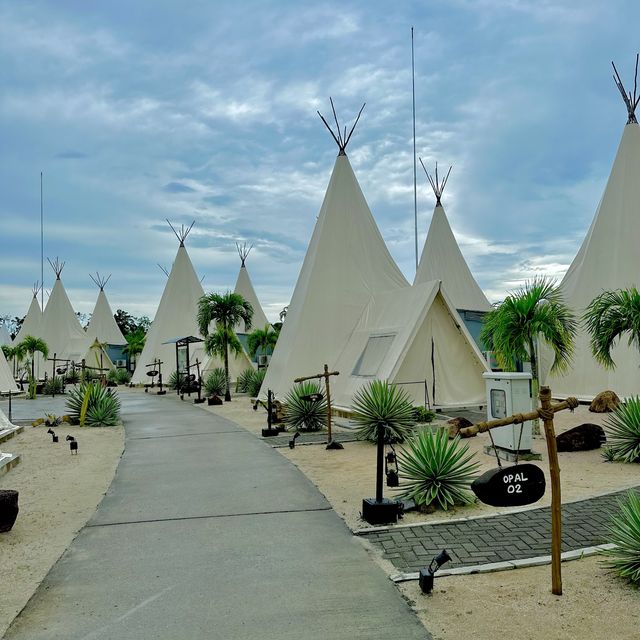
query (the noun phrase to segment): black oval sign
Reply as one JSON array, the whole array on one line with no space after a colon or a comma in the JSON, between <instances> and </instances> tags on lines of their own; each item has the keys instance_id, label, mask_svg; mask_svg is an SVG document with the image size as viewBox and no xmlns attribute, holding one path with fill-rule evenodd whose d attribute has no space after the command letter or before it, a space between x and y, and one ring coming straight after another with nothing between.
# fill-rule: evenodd
<instances>
[{"instance_id":1,"label":"black oval sign","mask_svg":"<svg viewBox=\"0 0 640 640\"><path fill-rule=\"evenodd\" d=\"M537 501L545 494L545 479L543 471L534 464L521 464L516 466L492 469L484 473L471 484L471 488L480 501L493 506L502 507L527 505Z\"/></svg>"}]
</instances>

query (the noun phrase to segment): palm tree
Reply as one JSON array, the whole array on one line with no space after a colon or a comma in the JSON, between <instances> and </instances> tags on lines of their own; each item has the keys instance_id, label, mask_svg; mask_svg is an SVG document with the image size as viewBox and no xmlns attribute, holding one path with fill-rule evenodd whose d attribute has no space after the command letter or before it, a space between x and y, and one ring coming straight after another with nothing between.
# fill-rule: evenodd
<instances>
[{"instance_id":1,"label":"palm tree","mask_svg":"<svg viewBox=\"0 0 640 640\"><path fill-rule=\"evenodd\" d=\"M255 329L248 337L248 346L251 357L255 357L258 351L262 350L265 354L269 348L273 353L279 334L271 325L267 324L263 329Z\"/></svg>"},{"instance_id":2,"label":"palm tree","mask_svg":"<svg viewBox=\"0 0 640 640\"><path fill-rule=\"evenodd\" d=\"M594 358L605 367L611 369L615 368L615 363L611 356L612 349L623 334L628 334L628 345L640 351L640 294L635 286L631 288L605 291L595 298L587 307L584 317L584 324L590 336L590 344Z\"/></svg>"},{"instance_id":3,"label":"palm tree","mask_svg":"<svg viewBox=\"0 0 640 640\"><path fill-rule=\"evenodd\" d=\"M225 401L231 401L229 378L229 348L237 354L242 348L233 329L240 321L244 321L246 329L250 329L253 315L253 308L242 296L236 293L228 292L224 294L210 293L203 296L199 299L197 319L200 333L205 337L205 350L208 355L218 355L223 358L226 377ZM217 328L211 334L209 329L213 322Z\"/></svg>"},{"instance_id":4,"label":"palm tree","mask_svg":"<svg viewBox=\"0 0 640 640\"><path fill-rule=\"evenodd\" d=\"M143 351L146 338L146 334L142 329L138 328L133 332L129 333L124 337L127 341L127 345L123 348L123 352L129 355L130 359L135 363L137 360L137 356Z\"/></svg>"},{"instance_id":5,"label":"palm tree","mask_svg":"<svg viewBox=\"0 0 640 640\"><path fill-rule=\"evenodd\" d=\"M31 370L29 385L29 397L34 400L36 396L35 363L35 352L41 353L44 359L48 359L48 346L44 340L30 335L27 335L16 347L16 356L21 361L27 354L30 358Z\"/></svg>"},{"instance_id":6,"label":"palm tree","mask_svg":"<svg viewBox=\"0 0 640 640\"><path fill-rule=\"evenodd\" d=\"M531 362L532 392L537 404L539 374L538 369L538 360L535 345L539 339L554 352L554 360L551 368L551 372L561 372L567 369L572 359L577 323L574 314L564 302L560 289L555 285L555 281L542 277L538 277L526 282L524 286L508 295L505 300L486 315L480 335L480 339L489 350L493 351L501 368L508 370L514 370L516 360Z\"/></svg>"}]
</instances>

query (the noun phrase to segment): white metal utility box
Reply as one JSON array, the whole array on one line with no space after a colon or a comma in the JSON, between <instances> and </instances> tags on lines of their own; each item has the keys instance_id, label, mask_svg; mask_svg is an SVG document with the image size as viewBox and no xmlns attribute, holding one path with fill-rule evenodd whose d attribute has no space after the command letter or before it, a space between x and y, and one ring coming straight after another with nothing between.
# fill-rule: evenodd
<instances>
[{"instance_id":1,"label":"white metal utility box","mask_svg":"<svg viewBox=\"0 0 640 640\"><path fill-rule=\"evenodd\" d=\"M492 372L482 374L486 382L487 402L487 420L501 419L517 413L525 413L533 410L533 402L531 388L531 373L522 372ZM509 451L531 451L532 443L532 424L529 420L522 425L522 435L520 424L496 428L490 431L496 446Z\"/></svg>"}]
</instances>

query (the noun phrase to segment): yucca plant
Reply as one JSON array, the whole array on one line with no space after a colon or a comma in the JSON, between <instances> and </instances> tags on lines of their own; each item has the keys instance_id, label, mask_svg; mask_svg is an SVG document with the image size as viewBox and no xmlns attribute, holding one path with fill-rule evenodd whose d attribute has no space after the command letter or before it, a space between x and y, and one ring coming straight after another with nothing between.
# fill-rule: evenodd
<instances>
[{"instance_id":1,"label":"yucca plant","mask_svg":"<svg viewBox=\"0 0 640 640\"><path fill-rule=\"evenodd\" d=\"M321 393L320 386L318 383L311 381L305 381L293 387L285 398L284 405L284 421L287 429L291 431L317 431L321 429L326 425L327 415L327 406L326 397L323 395L321 400L317 401L303 399L303 396Z\"/></svg>"},{"instance_id":2,"label":"yucca plant","mask_svg":"<svg viewBox=\"0 0 640 640\"><path fill-rule=\"evenodd\" d=\"M173 371L169 377L169 378L166 384L167 388L175 390L177 388L178 382L178 375L177 371Z\"/></svg>"},{"instance_id":3,"label":"yucca plant","mask_svg":"<svg viewBox=\"0 0 640 640\"><path fill-rule=\"evenodd\" d=\"M247 383L247 392L249 396L253 398L257 397L260 391L263 382L266 375L266 369L261 369L253 372L253 375L249 379Z\"/></svg>"},{"instance_id":4,"label":"yucca plant","mask_svg":"<svg viewBox=\"0 0 640 640\"><path fill-rule=\"evenodd\" d=\"M418 506L440 506L444 511L456 504L471 504L475 499L469 487L479 466L478 462L473 460L474 454L468 451L468 444L462 445L459 437L449 440L448 430L441 428L434 430L427 428L422 430L409 440L405 449L398 451L399 476L404 482L402 486L400 499L413 499Z\"/></svg>"},{"instance_id":5,"label":"yucca plant","mask_svg":"<svg viewBox=\"0 0 640 640\"><path fill-rule=\"evenodd\" d=\"M377 441L378 429L385 428L385 442L402 442L412 434L415 421L414 410L409 396L406 391L386 381L374 380L357 391L354 395L352 406L353 413L352 420L357 426L356 437L360 440Z\"/></svg>"},{"instance_id":6,"label":"yucca plant","mask_svg":"<svg viewBox=\"0 0 640 640\"><path fill-rule=\"evenodd\" d=\"M127 369L123 368L116 369L116 374L115 379L118 384L128 384L131 379L131 373Z\"/></svg>"},{"instance_id":7,"label":"yucca plant","mask_svg":"<svg viewBox=\"0 0 640 640\"><path fill-rule=\"evenodd\" d=\"M115 369L110 369L107 374L107 380L110 382L118 384L117 383L117 370Z\"/></svg>"},{"instance_id":8,"label":"yucca plant","mask_svg":"<svg viewBox=\"0 0 640 640\"><path fill-rule=\"evenodd\" d=\"M613 459L625 462L640 462L640 397L630 397L626 402L622 403L612 412L608 415L604 425L607 438L607 446L611 453Z\"/></svg>"},{"instance_id":9,"label":"yucca plant","mask_svg":"<svg viewBox=\"0 0 640 640\"><path fill-rule=\"evenodd\" d=\"M629 491L624 499L618 500L619 511L613 516L607 528L610 542L616 545L614 548L601 551L607 558L606 564L624 578L635 584L640 584L640 495L634 491Z\"/></svg>"},{"instance_id":10,"label":"yucca plant","mask_svg":"<svg viewBox=\"0 0 640 640\"><path fill-rule=\"evenodd\" d=\"M64 382L62 376L53 376L47 379L43 386L43 391L41 392L45 395L64 394Z\"/></svg>"},{"instance_id":11,"label":"yucca plant","mask_svg":"<svg viewBox=\"0 0 640 640\"><path fill-rule=\"evenodd\" d=\"M120 414L120 403L116 393L112 390L103 387L99 384L91 382L84 382L70 391L66 404L71 418L82 426L113 426L118 423Z\"/></svg>"},{"instance_id":12,"label":"yucca plant","mask_svg":"<svg viewBox=\"0 0 640 640\"><path fill-rule=\"evenodd\" d=\"M248 391L248 389L251 379L257 371L253 369L249 368L240 373L236 382L236 392L244 393Z\"/></svg>"},{"instance_id":13,"label":"yucca plant","mask_svg":"<svg viewBox=\"0 0 640 640\"><path fill-rule=\"evenodd\" d=\"M227 382L224 368L219 367L212 370L205 380L204 386L207 396L223 396L226 390Z\"/></svg>"},{"instance_id":14,"label":"yucca plant","mask_svg":"<svg viewBox=\"0 0 640 640\"><path fill-rule=\"evenodd\" d=\"M80 379L80 375L78 371L75 367L69 367L65 375L65 380L67 384L74 384L78 383Z\"/></svg>"}]
</instances>

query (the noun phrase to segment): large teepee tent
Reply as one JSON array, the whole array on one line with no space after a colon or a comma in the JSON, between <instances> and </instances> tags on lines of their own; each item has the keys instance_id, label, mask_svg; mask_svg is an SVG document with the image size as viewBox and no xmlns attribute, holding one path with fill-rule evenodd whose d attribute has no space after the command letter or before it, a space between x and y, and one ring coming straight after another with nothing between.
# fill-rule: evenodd
<instances>
[{"instance_id":1,"label":"large teepee tent","mask_svg":"<svg viewBox=\"0 0 640 640\"><path fill-rule=\"evenodd\" d=\"M338 406L348 407L355 392L372 379L384 379L399 385L408 393L416 405L425 404L437 407L484 405L485 386L482 374L489 370L473 339L465 327L440 281L432 281L381 293L372 297L363 310L336 363L336 367L341 373L335 380L335 401Z\"/></svg>"},{"instance_id":2,"label":"large teepee tent","mask_svg":"<svg viewBox=\"0 0 640 640\"><path fill-rule=\"evenodd\" d=\"M56 275L56 280L43 314L40 336L47 343L50 359L54 356L58 359L67 359L79 363L85 354L87 340L86 335L72 307L60 277L65 264L56 258L54 262L49 261Z\"/></svg>"},{"instance_id":3,"label":"large teepee tent","mask_svg":"<svg viewBox=\"0 0 640 640\"><path fill-rule=\"evenodd\" d=\"M489 311L491 306L472 274L463 256L450 226L441 202L441 198L451 170L451 167L443 180L439 180L437 164L434 177L429 174L423 164L423 168L436 197L436 204L414 282L419 283L440 280L444 282L448 295L457 310L476 311Z\"/></svg>"},{"instance_id":4,"label":"large teepee tent","mask_svg":"<svg viewBox=\"0 0 640 640\"><path fill-rule=\"evenodd\" d=\"M12 343L14 347L20 343L27 336L41 337L43 316L40 305L37 298L41 286L37 281L33 288L33 296L28 310L20 329L16 335ZM34 373L38 379L44 374L43 360L40 353L35 353Z\"/></svg>"},{"instance_id":5,"label":"large teepee tent","mask_svg":"<svg viewBox=\"0 0 640 640\"><path fill-rule=\"evenodd\" d=\"M127 343L120 329L115 321L113 313L105 293L104 289L110 277L103 278L97 273L96 277L90 276L99 289L98 297L90 320L86 329L86 333L89 343L93 343L97 339L101 344L116 345L126 345Z\"/></svg>"},{"instance_id":6,"label":"large teepee tent","mask_svg":"<svg viewBox=\"0 0 640 640\"><path fill-rule=\"evenodd\" d=\"M159 358L163 363L162 368L165 383L176 368L176 353L175 344L165 344L171 340L189 336L200 337L196 319L197 315L198 301L204 294L201 283L195 272L184 243L194 223L188 228L182 227L180 231L174 230L179 242L179 247L162 295L155 317L147 334L144 348L137 360L137 366L132 378L132 383L141 384L148 382L146 374L149 365ZM196 343L190 347L190 362L194 363L197 358L205 364L204 369L219 365L218 361L214 364L205 354L202 343ZM230 372L232 378L244 369L252 366L245 355L235 359L230 357Z\"/></svg>"},{"instance_id":7,"label":"large teepee tent","mask_svg":"<svg viewBox=\"0 0 640 640\"><path fill-rule=\"evenodd\" d=\"M258 299L245 264L248 256L253 246L236 244L237 249L240 257L241 263L234 290L235 293L242 295L244 299L250 303L253 309L252 329L264 329L265 326L270 324ZM246 333L244 323L242 320L236 328L236 332Z\"/></svg>"},{"instance_id":8,"label":"large teepee tent","mask_svg":"<svg viewBox=\"0 0 640 640\"><path fill-rule=\"evenodd\" d=\"M604 290L608 290L639 286L640 258L638 243L640 236L640 216L638 210L640 199L640 129L635 114L640 97L626 93L616 71L615 79L627 106L628 117L605 190L583 244L569 268L561 284L566 303L578 314L582 315L587 305ZM602 390L611 389L622 397L635 396L640 388L640 354L623 338L611 353L617 367L608 371L595 361L590 351L588 335L581 328L577 337L573 366L568 374L549 377L549 383L555 395L574 395L582 399L590 399Z\"/></svg>"},{"instance_id":9,"label":"large teepee tent","mask_svg":"<svg viewBox=\"0 0 640 640\"><path fill-rule=\"evenodd\" d=\"M294 378L320 372L324 363L334 367L342 348L371 296L409 285L391 256L374 220L348 159L345 150L356 124L348 135L343 136L338 125L337 134L331 133L340 149L293 294L280 336L272 357L261 391L263 397L269 388L281 397L292 387Z\"/></svg>"}]
</instances>

